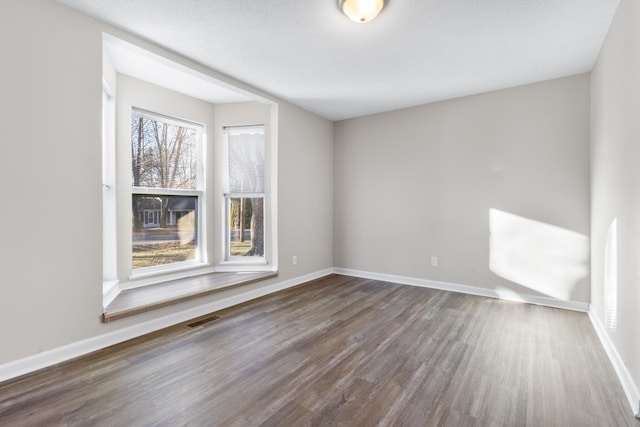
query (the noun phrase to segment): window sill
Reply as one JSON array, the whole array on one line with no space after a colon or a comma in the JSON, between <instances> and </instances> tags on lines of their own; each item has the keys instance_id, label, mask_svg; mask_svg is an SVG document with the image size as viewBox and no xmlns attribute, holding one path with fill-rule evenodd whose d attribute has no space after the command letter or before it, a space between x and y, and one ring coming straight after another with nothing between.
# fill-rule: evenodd
<instances>
[{"instance_id":1,"label":"window sill","mask_svg":"<svg viewBox=\"0 0 640 427\"><path fill-rule=\"evenodd\" d=\"M102 319L104 323L174 304L198 297L272 278L277 277L278 272L218 272L198 276L179 279L157 284L132 289L122 290L108 306L103 309Z\"/></svg>"}]
</instances>

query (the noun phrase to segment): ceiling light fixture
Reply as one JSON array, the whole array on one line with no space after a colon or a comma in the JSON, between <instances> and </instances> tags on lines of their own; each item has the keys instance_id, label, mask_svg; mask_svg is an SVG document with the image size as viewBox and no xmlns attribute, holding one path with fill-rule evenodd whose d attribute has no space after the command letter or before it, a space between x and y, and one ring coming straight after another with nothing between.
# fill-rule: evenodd
<instances>
[{"instance_id":1,"label":"ceiling light fixture","mask_svg":"<svg viewBox=\"0 0 640 427\"><path fill-rule=\"evenodd\" d=\"M353 21L359 23L365 23L374 19L380 12L384 8L385 0L338 0L338 5L342 12Z\"/></svg>"}]
</instances>

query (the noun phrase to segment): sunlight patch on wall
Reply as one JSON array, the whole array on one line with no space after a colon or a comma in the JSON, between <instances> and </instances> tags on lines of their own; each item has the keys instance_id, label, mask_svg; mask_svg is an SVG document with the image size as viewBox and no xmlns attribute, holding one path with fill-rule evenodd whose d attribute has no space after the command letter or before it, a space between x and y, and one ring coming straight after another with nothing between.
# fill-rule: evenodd
<instances>
[{"instance_id":1,"label":"sunlight patch on wall","mask_svg":"<svg viewBox=\"0 0 640 427\"><path fill-rule=\"evenodd\" d=\"M490 209L490 270L496 275L546 295L563 300L569 300L573 289L579 280L587 276L589 257L589 241L587 237L579 233L559 227L495 209Z\"/></svg>"},{"instance_id":2,"label":"sunlight patch on wall","mask_svg":"<svg viewBox=\"0 0 640 427\"><path fill-rule=\"evenodd\" d=\"M612 221L608 231L605 244L604 277L604 314L606 327L615 332L617 325L617 218Z\"/></svg>"}]
</instances>

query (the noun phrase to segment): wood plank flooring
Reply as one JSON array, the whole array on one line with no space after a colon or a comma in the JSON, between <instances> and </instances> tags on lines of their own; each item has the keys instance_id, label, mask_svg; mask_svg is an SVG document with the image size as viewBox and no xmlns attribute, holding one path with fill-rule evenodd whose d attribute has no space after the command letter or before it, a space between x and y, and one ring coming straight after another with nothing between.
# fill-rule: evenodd
<instances>
[{"instance_id":1,"label":"wood plank flooring","mask_svg":"<svg viewBox=\"0 0 640 427\"><path fill-rule=\"evenodd\" d=\"M35 426L457 426L640 426L640 421L635 421L611 366L585 313L575 312L335 275L217 313L221 318L192 329L182 325L142 337L51 368L0 384L0 425Z\"/></svg>"}]
</instances>

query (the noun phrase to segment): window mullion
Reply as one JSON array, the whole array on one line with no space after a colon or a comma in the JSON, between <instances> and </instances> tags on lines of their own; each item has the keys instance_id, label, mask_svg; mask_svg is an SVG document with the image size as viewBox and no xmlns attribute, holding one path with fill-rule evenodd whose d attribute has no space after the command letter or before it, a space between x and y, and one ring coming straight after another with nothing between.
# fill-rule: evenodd
<instances>
[{"instance_id":1,"label":"window mullion","mask_svg":"<svg viewBox=\"0 0 640 427\"><path fill-rule=\"evenodd\" d=\"M162 188L137 187L132 187L132 194L143 195L172 195L195 196L202 196L204 192L201 190L172 189Z\"/></svg>"}]
</instances>

